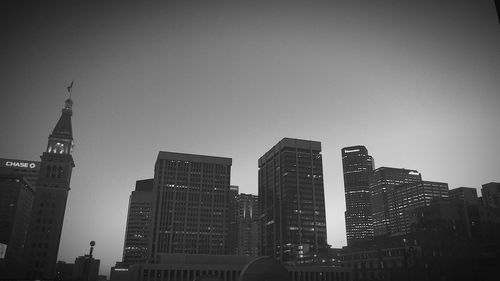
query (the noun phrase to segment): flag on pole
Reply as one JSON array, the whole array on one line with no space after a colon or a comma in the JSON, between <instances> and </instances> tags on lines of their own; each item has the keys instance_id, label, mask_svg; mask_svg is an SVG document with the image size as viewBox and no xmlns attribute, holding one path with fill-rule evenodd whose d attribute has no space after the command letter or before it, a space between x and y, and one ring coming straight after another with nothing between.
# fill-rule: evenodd
<instances>
[{"instance_id":1,"label":"flag on pole","mask_svg":"<svg viewBox=\"0 0 500 281\"><path fill-rule=\"evenodd\" d=\"M74 81L72 81L70 85L67 87L67 90L70 94L73 86Z\"/></svg>"}]
</instances>

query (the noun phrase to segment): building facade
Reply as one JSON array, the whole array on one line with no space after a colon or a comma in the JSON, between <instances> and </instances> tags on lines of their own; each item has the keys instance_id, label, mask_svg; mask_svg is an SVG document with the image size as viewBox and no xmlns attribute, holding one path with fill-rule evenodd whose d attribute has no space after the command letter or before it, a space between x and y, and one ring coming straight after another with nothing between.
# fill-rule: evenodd
<instances>
[{"instance_id":1,"label":"building facade","mask_svg":"<svg viewBox=\"0 0 500 281\"><path fill-rule=\"evenodd\" d=\"M346 147L341 150L342 154L343 173L346 207L345 218L347 241L348 246L352 245L360 241L368 240L373 238L373 229L371 207L370 194L369 177L374 168L374 162L372 156L368 155L367 147L361 146Z\"/></svg>"},{"instance_id":2,"label":"building facade","mask_svg":"<svg viewBox=\"0 0 500 281\"><path fill-rule=\"evenodd\" d=\"M250 194L242 193L236 196L236 202L237 206L236 210L237 214L237 250L236 255L253 256L258 256L258 244L259 224L258 217L259 219L258 196Z\"/></svg>"},{"instance_id":3,"label":"building facade","mask_svg":"<svg viewBox=\"0 0 500 281\"><path fill-rule=\"evenodd\" d=\"M449 198L448 183L425 181L420 181L422 182L417 182L399 185L389 190L387 195L387 199L389 215L389 229L391 234L400 233L407 233L410 231L411 223L410 217L413 210L419 207L426 206L430 206L434 200L446 200Z\"/></svg>"},{"instance_id":4,"label":"building facade","mask_svg":"<svg viewBox=\"0 0 500 281\"><path fill-rule=\"evenodd\" d=\"M8 159L0 158L0 175L7 175L22 176L31 186L35 186L39 175L40 165L40 161L35 161L12 159Z\"/></svg>"},{"instance_id":5,"label":"building facade","mask_svg":"<svg viewBox=\"0 0 500 281\"><path fill-rule=\"evenodd\" d=\"M258 162L258 192L261 214L260 255L272 257L286 264L314 263L319 252L327 246L327 240L323 178L321 143L314 141L284 138L270 150L261 157Z\"/></svg>"},{"instance_id":6,"label":"building facade","mask_svg":"<svg viewBox=\"0 0 500 281\"><path fill-rule=\"evenodd\" d=\"M160 151L155 166L155 173L153 191L155 199L153 210L153 219L152 238L148 247L150 262L159 263L161 254L174 253L223 255L229 252L227 242L230 217L229 213L230 193L230 179L232 159L228 158L170 152Z\"/></svg>"},{"instance_id":7,"label":"building facade","mask_svg":"<svg viewBox=\"0 0 500 281\"><path fill-rule=\"evenodd\" d=\"M229 216L228 237L227 239L228 253L232 255L237 255L238 251L238 204L236 199L238 195L239 191L239 186L231 185L230 187L229 210Z\"/></svg>"},{"instance_id":8,"label":"building facade","mask_svg":"<svg viewBox=\"0 0 500 281\"><path fill-rule=\"evenodd\" d=\"M496 208L500 208L500 183L494 182L489 182L491 183L483 184L482 187L481 191L482 195L483 203L484 206Z\"/></svg>"},{"instance_id":9,"label":"building facade","mask_svg":"<svg viewBox=\"0 0 500 281\"><path fill-rule=\"evenodd\" d=\"M28 277L33 278L53 278L55 275L55 269L65 212L68 193L70 189L70 183L72 170L75 165L71 154L74 145L71 120L73 103L71 99L67 99L60 118L48 139L47 149L41 157L40 169L36 184L36 188L31 217L31 221L29 229L26 247L26 256Z\"/></svg>"},{"instance_id":10,"label":"building facade","mask_svg":"<svg viewBox=\"0 0 500 281\"><path fill-rule=\"evenodd\" d=\"M146 262L148 257L148 245L150 237L150 232L152 213L152 209L154 200L153 193L153 187L154 179L148 179L144 180L140 180L136 182L135 190L130 195L124 246L123 255L123 263L130 264Z\"/></svg>"},{"instance_id":11,"label":"building facade","mask_svg":"<svg viewBox=\"0 0 500 281\"><path fill-rule=\"evenodd\" d=\"M390 227L389 218L390 214L388 198L388 192L395 187L405 183L420 182L422 179L420 173L415 170L411 170L386 167L381 167L374 170L369 179L371 199L372 217L374 236L377 236L390 234Z\"/></svg>"},{"instance_id":12,"label":"building facade","mask_svg":"<svg viewBox=\"0 0 500 281\"><path fill-rule=\"evenodd\" d=\"M21 175L0 175L0 243L4 248L5 252L4 255L0 255L0 276L14 278L21 275L23 270L23 252L25 248L27 234L30 221L32 205L34 198L34 189L26 179Z\"/></svg>"},{"instance_id":13,"label":"building facade","mask_svg":"<svg viewBox=\"0 0 500 281\"><path fill-rule=\"evenodd\" d=\"M450 199L458 202L462 202L466 204L472 205L476 205L479 204L479 199L477 194L477 190L476 188L466 187L460 187L449 190Z\"/></svg>"}]
</instances>

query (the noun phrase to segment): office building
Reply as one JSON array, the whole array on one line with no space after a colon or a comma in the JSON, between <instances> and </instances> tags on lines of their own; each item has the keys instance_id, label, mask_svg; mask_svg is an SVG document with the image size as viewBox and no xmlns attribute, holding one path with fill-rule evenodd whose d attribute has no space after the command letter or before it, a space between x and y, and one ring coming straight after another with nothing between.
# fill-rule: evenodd
<instances>
[{"instance_id":1,"label":"office building","mask_svg":"<svg viewBox=\"0 0 500 281\"><path fill-rule=\"evenodd\" d=\"M391 234L402 233L408 233L410 230L410 215L413 210L419 207L426 206L430 206L433 201L440 200L446 200L449 198L448 183L425 181L419 181L421 182L416 182L399 185L387 191L387 199L389 218L389 231Z\"/></svg>"},{"instance_id":2,"label":"office building","mask_svg":"<svg viewBox=\"0 0 500 281\"><path fill-rule=\"evenodd\" d=\"M370 174L369 179L371 199L372 217L374 236L377 236L390 234L388 191L392 190L395 187L405 183L420 182L422 179L420 173L415 170L411 170L386 167L381 167L376 169Z\"/></svg>"},{"instance_id":3,"label":"office building","mask_svg":"<svg viewBox=\"0 0 500 281\"><path fill-rule=\"evenodd\" d=\"M258 254L258 239L259 217L258 196L250 194L242 193L236 196L236 200L237 206L236 210L237 218L237 250L236 255L257 256Z\"/></svg>"},{"instance_id":4,"label":"office building","mask_svg":"<svg viewBox=\"0 0 500 281\"><path fill-rule=\"evenodd\" d=\"M15 159L8 159L0 158L0 175L9 175L20 176L24 178L31 186L35 186L38 178L40 167L40 162L38 161L21 160Z\"/></svg>"},{"instance_id":5,"label":"office building","mask_svg":"<svg viewBox=\"0 0 500 281\"><path fill-rule=\"evenodd\" d=\"M239 186L232 185L230 186L229 209L229 216L228 235L227 242L228 250L228 254L237 255L238 251L238 206L236 199L238 195L239 191Z\"/></svg>"},{"instance_id":6,"label":"office building","mask_svg":"<svg viewBox=\"0 0 500 281\"><path fill-rule=\"evenodd\" d=\"M70 182L72 170L75 165L71 155L73 147L73 140L71 119L73 103L71 99L67 99L60 118L52 132L48 138L48 144L46 150L41 157L40 169L38 178L36 182L36 186L31 218L26 247L27 274L29 278L36 278L47 279L55 277L55 269L64 217L68 193L70 189Z\"/></svg>"},{"instance_id":7,"label":"office building","mask_svg":"<svg viewBox=\"0 0 500 281\"><path fill-rule=\"evenodd\" d=\"M465 203L469 205L475 205L479 204L479 199L477 194L477 190L476 188L466 187L459 187L449 190L450 201L451 200L452 200Z\"/></svg>"},{"instance_id":8,"label":"office building","mask_svg":"<svg viewBox=\"0 0 500 281\"><path fill-rule=\"evenodd\" d=\"M34 190L30 183L21 175L0 175L0 242L3 246L5 253L0 256L0 276L11 278L15 278L22 275L23 270L23 253L25 246L28 229L30 221L31 211L34 198Z\"/></svg>"},{"instance_id":9,"label":"office building","mask_svg":"<svg viewBox=\"0 0 500 281\"><path fill-rule=\"evenodd\" d=\"M287 264L315 263L319 252L327 246L327 240L321 147L321 143L314 141L284 138L258 160L258 193L261 216L260 255L269 256Z\"/></svg>"},{"instance_id":10,"label":"office building","mask_svg":"<svg viewBox=\"0 0 500 281\"><path fill-rule=\"evenodd\" d=\"M482 185L481 194L482 192L483 205L488 207L499 208L500 208L500 183L496 182L489 182L491 183L484 184Z\"/></svg>"},{"instance_id":11,"label":"office building","mask_svg":"<svg viewBox=\"0 0 500 281\"><path fill-rule=\"evenodd\" d=\"M368 240L373 238L373 231L371 207L370 195L369 176L373 171L374 167L374 162L372 156L368 155L367 147L361 146L351 146L342 149L342 159L345 197L346 205L345 218L347 241L348 247L360 241Z\"/></svg>"},{"instance_id":12,"label":"office building","mask_svg":"<svg viewBox=\"0 0 500 281\"><path fill-rule=\"evenodd\" d=\"M129 205L125 237L123 255L123 264L131 264L145 262L147 261L148 247L150 236L150 231L152 214L153 200L153 185L154 179L147 179L145 180L140 180L136 182L135 190L131 194L129 200Z\"/></svg>"},{"instance_id":13,"label":"office building","mask_svg":"<svg viewBox=\"0 0 500 281\"><path fill-rule=\"evenodd\" d=\"M155 171L153 192L156 199L153 208L153 233L149 248L150 256L149 262L158 263L162 255L174 253L223 255L229 252L227 241L228 236L230 192L230 179L232 159L218 157L160 151L155 166Z\"/></svg>"}]
</instances>

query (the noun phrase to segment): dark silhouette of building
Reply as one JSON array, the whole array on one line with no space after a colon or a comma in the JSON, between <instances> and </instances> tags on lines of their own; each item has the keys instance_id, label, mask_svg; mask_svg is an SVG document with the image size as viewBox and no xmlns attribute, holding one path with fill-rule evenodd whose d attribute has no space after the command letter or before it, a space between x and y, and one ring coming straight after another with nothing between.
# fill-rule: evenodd
<instances>
[{"instance_id":1,"label":"dark silhouette of building","mask_svg":"<svg viewBox=\"0 0 500 281\"><path fill-rule=\"evenodd\" d=\"M79 281L97 281L100 265L100 260L95 258L90 255L83 255L85 256L80 256L75 259L73 270L72 279L70 280Z\"/></svg>"},{"instance_id":2,"label":"dark silhouette of building","mask_svg":"<svg viewBox=\"0 0 500 281\"><path fill-rule=\"evenodd\" d=\"M471 205L475 205L479 204L479 199L477 195L477 190L476 188L466 187L457 187L459 188L450 189L449 192L450 199L453 200L460 202L463 202Z\"/></svg>"},{"instance_id":3,"label":"dark silhouette of building","mask_svg":"<svg viewBox=\"0 0 500 281\"><path fill-rule=\"evenodd\" d=\"M153 192L156 199L153 209L153 232L149 247L150 253L150 262L156 263L160 261L163 254L175 253L220 255L229 253L227 242L229 221L230 185L230 177L232 160L227 158L179 153L160 151L155 166L155 172Z\"/></svg>"},{"instance_id":4,"label":"dark silhouette of building","mask_svg":"<svg viewBox=\"0 0 500 281\"><path fill-rule=\"evenodd\" d=\"M126 230L125 235L123 255L123 263L130 264L146 262L148 257L148 245L150 238L150 232L152 213L153 202L154 198L153 193L153 187L154 179L147 179L145 180L140 180L136 182L135 190L131 194L129 200L129 205Z\"/></svg>"},{"instance_id":5,"label":"dark silhouette of building","mask_svg":"<svg viewBox=\"0 0 500 281\"><path fill-rule=\"evenodd\" d=\"M36 184L36 188L26 248L27 271L29 278L51 278L55 277L55 269L61 234L66 206L67 197L70 189L70 182L72 170L75 165L71 155L73 147L73 140L71 120L73 103L71 99L67 99L60 118L48 139L48 144L46 150L41 157L41 161L39 175Z\"/></svg>"},{"instance_id":6,"label":"dark silhouette of building","mask_svg":"<svg viewBox=\"0 0 500 281\"><path fill-rule=\"evenodd\" d=\"M32 206L34 198L34 192L33 188L27 180L21 175L4 175L0 174L0 246L4 255L0 254L0 276L7 278L15 278L22 275L23 269L23 255L30 219Z\"/></svg>"},{"instance_id":7,"label":"dark silhouette of building","mask_svg":"<svg viewBox=\"0 0 500 281\"><path fill-rule=\"evenodd\" d=\"M351 146L342 149L342 159L345 197L346 205L345 218L347 241L347 245L352 245L358 242L373 238L373 231L371 207L369 183L369 175L373 172L374 166L374 162L372 156L368 155L367 147L361 146Z\"/></svg>"},{"instance_id":8,"label":"dark silhouette of building","mask_svg":"<svg viewBox=\"0 0 500 281\"><path fill-rule=\"evenodd\" d=\"M500 183L494 182L489 182L491 183L483 184L482 187L481 191L482 195L483 205L488 207L499 208L500 208Z\"/></svg>"},{"instance_id":9,"label":"dark silhouette of building","mask_svg":"<svg viewBox=\"0 0 500 281\"><path fill-rule=\"evenodd\" d=\"M287 264L316 263L317 255L322 249L327 247L327 240L321 147L321 143L314 141L284 138L270 150L261 157L258 162L259 172L258 193L261 212L261 222L260 255L269 256Z\"/></svg>"},{"instance_id":10,"label":"dark silhouette of building","mask_svg":"<svg viewBox=\"0 0 500 281\"><path fill-rule=\"evenodd\" d=\"M73 279L74 263L67 263L63 261L58 261L56 265L56 270L57 274L56 275L56 280L61 281L72 281Z\"/></svg>"},{"instance_id":11,"label":"dark silhouette of building","mask_svg":"<svg viewBox=\"0 0 500 281\"><path fill-rule=\"evenodd\" d=\"M372 217L374 236L377 236L390 234L390 223L389 219L390 215L390 209L388 199L388 192L394 188L405 183L420 182L422 179L420 173L415 170L411 170L386 167L379 167L370 174L369 178L371 199Z\"/></svg>"}]
</instances>

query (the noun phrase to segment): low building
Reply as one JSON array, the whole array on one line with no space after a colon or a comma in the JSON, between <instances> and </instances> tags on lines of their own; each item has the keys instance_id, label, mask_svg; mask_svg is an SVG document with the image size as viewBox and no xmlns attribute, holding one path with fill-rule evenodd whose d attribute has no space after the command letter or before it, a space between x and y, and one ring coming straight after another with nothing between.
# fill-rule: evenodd
<instances>
[{"instance_id":1,"label":"low building","mask_svg":"<svg viewBox=\"0 0 500 281\"><path fill-rule=\"evenodd\" d=\"M183 281L202 280L235 281L271 280L276 281L314 281L318 280L327 281L348 281L352 280L350 270L338 267L330 267L313 265L309 266L291 266L285 267L280 263L272 258L266 257L237 256L231 255L224 256L220 255L202 255L180 254L161 254L159 264L139 264L131 265L128 271L130 275L129 281ZM286 273L286 279L282 274L276 275L276 271L281 271Z\"/></svg>"},{"instance_id":2,"label":"low building","mask_svg":"<svg viewBox=\"0 0 500 281\"><path fill-rule=\"evenodd\" d=\"M84 256L76 257L73 270L73 280L74 280L97 281L100 264L100 259L95 259L90 255L86 255Z\"/></svg>"}]
</instances>

